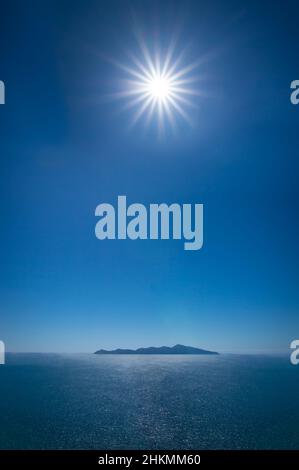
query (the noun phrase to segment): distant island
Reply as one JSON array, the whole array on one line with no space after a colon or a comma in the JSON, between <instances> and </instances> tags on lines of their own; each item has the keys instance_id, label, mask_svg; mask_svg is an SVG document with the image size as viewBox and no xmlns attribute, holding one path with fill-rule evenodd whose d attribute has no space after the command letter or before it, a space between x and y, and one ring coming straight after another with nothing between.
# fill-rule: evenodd
<instances>
[{"instance_id":1,"label":"distant island","mask_svg":"<svg viewBox=\"0 0 299 470\"><path fill-rule=\"evenodd\" d=\"M151 347L134 349L117 349L109 351L108 350L100 349L93 354L112 355L173 355L218 355L218 352L210 351L194 347L177 344L176 346L170 347L165 346L159 347Z\"/></svg>"}]
</instances>

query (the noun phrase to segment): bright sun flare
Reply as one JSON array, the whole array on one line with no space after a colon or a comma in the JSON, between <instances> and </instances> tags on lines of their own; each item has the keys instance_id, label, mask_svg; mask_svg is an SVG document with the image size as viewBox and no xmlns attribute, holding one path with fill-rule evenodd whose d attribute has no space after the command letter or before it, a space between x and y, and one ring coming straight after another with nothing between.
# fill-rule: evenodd
<instances>
[{"instance_id":1,"label":"bright sun flare","mask_svg":"<svg viewBox=\"0 0 299 470\"><path fill-rule=\"evenodd\" d=\"M153 77L153 79L149 81L148 88L149 94L154 98L161 100L167 99L169 97L171 85L170 86L170 81L166 78L159 76L155 77Z\"/></svg>"},{"instance_id":2,"label":"bright sun flare","mask_svg":"<svg viewBox=\"0 0 299 470\"><path fill-rule=\"evenodd\" d=\"M141 51L140 58L129 53L130 59L130 64L116 63L125 73L127 77L123 81L123 90L116 94L117 98L122 98L126 100L124 109L134 108L133 120L133 124L137 123L144 115L147 124L156 116L159 130L163 130L166 120L174 127L176 117L179 117L191 124L191 119L188 112L194 105L194 96L199 95L199 91L190 85L198 80L194 75L194 70L198 65L198 61L191 64L184 64L184 54L182 53L175 57L173 43L163 58L161 52L152 56L144 41L140 39L139 44Z\"/></svg>"}]
</instances>

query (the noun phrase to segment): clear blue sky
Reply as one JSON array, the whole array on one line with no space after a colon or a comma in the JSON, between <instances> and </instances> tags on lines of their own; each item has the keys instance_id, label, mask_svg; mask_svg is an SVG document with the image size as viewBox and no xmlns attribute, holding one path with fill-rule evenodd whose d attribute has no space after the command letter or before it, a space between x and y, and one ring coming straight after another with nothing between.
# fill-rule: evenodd
<instances>
[{"instance_id":1,"label":"clear blue sky","mask_svg":"<svg viewBox=\"0 0 299 470\"><path fill-rule=\"evenodd\" d=\"M289 87L292 80L299 79L298 32L298 2L246 1L133 2L119 1L13 1L1 3L0 48L0 79L6 82L6 105L0 107L0 173L1 245L0 336L9 351L93 351L99 348L130 347L181 343L223 351L286 351L291 340L299 336L299 308L298 139L299 109L289 103ZM158 37L166 43L177 26L181 26L180 45L188 44L190 58L207 58L198 69L203 97L198 97L193 128L180 121L176 134L158 140L155 130L142 122L130 129L131 110L119 113L120 104L107 98L122 73L106 57L124 61L123 47L139 53L132 33L131 6L135 12L149 42ZM205 232L203 250L185 252L180 241L98 241L94 234L94 208L101 202L116 203L117 195L127 195L129 202L203 203Z\"/></svg>"}]
</instances>

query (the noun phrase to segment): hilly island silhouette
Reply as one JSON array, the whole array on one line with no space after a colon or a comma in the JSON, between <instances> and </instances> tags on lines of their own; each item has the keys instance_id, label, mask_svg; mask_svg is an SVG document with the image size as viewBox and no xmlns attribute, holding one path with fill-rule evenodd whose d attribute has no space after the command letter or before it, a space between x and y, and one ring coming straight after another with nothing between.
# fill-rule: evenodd
<instances>
[{"instance_id":1,"label":"hilly island silhouette","mask_svg":"<svg viewBox=\"0 0 299 470\"><path fill-rule=\"evenodd\" d=\"M93 354L99 354L106 355L111 354L118 355L116 354L131 355L154 355L152 354L161 355L214 355L218 355L218 352L201 349L194 347L178 344L172 347L163 346L159 347L153 347L139 348L134 350L132 349L117 349L109 351L102 349L98 350Z\"/></svg>"}]
</instances>

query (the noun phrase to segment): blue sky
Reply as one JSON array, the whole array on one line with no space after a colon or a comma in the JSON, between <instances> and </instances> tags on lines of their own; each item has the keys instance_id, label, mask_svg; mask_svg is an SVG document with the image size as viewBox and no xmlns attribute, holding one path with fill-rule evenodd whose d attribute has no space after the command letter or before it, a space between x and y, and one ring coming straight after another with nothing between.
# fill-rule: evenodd
<instances>
[{"instance_id":1,"label":"blue sky","mask_svg":"<svg viewBox=\"0 0 299 470\"><path fill-rule=\"evenodd\" d=\"M63 1L12 1L2 5L0 77L6 83L6 105L0 107L1 249L0 336L10 351L93 351L99 348L130 347L182 343L221 351L242 352L285 352L299 331L298 260L298 138L299 108L290 104L290 82L298 77L298 35L296 2L289 1L287 9L281 2L212 1L187 2ZM205 58L196 72L201 79L197 85L204 95L196 98L197 107L192 113L193 127L179 120L176 131L159 138L155 126L146 126L145 118L131 128L132 110L120 111L123 103L109 99L122 77L122 72L106 58L125 61L124 49L140 54L132 28L132 10L149 45L156 41L166 44L176 30L180 30L179 46L188 45L186 61ZM117 195L126 195L129 203L204 203L204 247L198 251L184 252L181 241L98 241L94 235L95 207L102 202L116 203Z\"/></svg>"}]
</instances>

